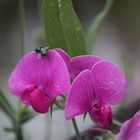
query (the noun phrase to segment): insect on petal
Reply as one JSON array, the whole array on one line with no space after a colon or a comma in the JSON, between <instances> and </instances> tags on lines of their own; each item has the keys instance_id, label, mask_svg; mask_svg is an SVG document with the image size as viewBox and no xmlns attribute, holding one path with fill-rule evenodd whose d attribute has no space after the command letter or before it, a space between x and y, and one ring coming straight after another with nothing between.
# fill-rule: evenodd
<instances>
[{"instance_id":1,"label":"insect on petal","mask_svg":"<svg viewBox=\"0 0 140 140\"><path fill-rule=\"evenodd\" d=\"M27 86L32 84L44 90L46 94L48 94L54 97L58 95L58 94L65 93L68 91L70 84L70 80L69 73L67 69L67 67L64 61L60 55L55 51L53 50L49 50L47 53L47 55L45 55L38 57L40 55L34 51L24 56L17 65L15 69L13 71L9 79L9 87L10 91L18 96L22 96L21 95Z\"/></svg>"}]
</instances>

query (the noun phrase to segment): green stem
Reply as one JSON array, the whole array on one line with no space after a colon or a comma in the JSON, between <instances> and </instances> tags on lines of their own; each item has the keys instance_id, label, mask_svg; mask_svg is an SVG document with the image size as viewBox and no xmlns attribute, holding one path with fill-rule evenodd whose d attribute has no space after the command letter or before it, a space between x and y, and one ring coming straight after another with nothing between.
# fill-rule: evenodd
<instances>
[{"instance_id":1,"label":"green stem","mask_svg":"<svg viewBox=\"0 0 140 140\"><path fill-rule=\"evenodd\" d=\"M24 36L25 32L25 28L24 30L25 26L25 11L24 4L24 0L19 0L19 16L20 30L20 38L21 42L20 53L21 58L22 57L24 53L24 49L25 45L24 42L25 44L25 37Z\"/></svg>"},{"instance_id":2,"label":"green stem","mask_svg":"<svg viewBox=\"0 0 140 140\"><path fill-rule=\"evenodd\" d=\"M113 123L120 127L122 126L122 123L117 120L113 119Z\"/></svg>"},{"instance_id":3,"label":"green stem","mask_svg":"<svg viewBox=\"0 0 140 140\"><path fill-rule=\"evenodd\" d=\"M91 27L90 25L87 35L87 40L88 50L90 54L91 52L91 51L95 42L96 36L99 30L107 15L114 1L115 0L106 0L105 6L104 7L102 11L94 18L93 23L91 23Z\"/></svg>"},{"instance_id":4,"label":"green stem","mask_svg":"<svg viewBox=\"0 0 140 140\"><path fill-rule=\"evenodd\" d=\"M24 53L24 49L25 45L24 42L25 44L25 38L24 33L25 35L25 28L24 30L25 26L25 13L24 0L18 0L19 6L18 4L19 10L19 17L20 31L20 39L21 43L20 52L20 57L22 57ZM20 106L18 112L17 110L17 114L16 118L17 116L16 120L14 128L15 127L16 140L23 140L22 127L22 125L20 121L20 116L22 113L21 107Z\"/></svg>"},{"instance_id":5,"label":"green stem","mask_svg":"<svg viewBox=\"0 0 140 140\"><path fill-rule=\"evenodd\" d=\"M76 134L77 140L81 140L81 138L77 124L75 118L73 118L72 121Z\"/></svg>"},{"instance_id":6,"label":"green stem","mask_svg":"<svg viewBox=\"0 0 140 140\"><path fill-rule=\"evenodd\" d=\"M22 127L20 123L18 122L17 121L16 130L16 140L24 140L23 137L22 131Z\"/></svg>"},{"instance_id":7,"label":"green stem","mask_svg":"<svg viewBox=\"0 0 140 140\"><path fill-rule=\"evenodd\" d=\"M15 128L16 140L24 140L22 130L22 125L20 119L22 115L23 113L24 115L25 110L26 112L27 106L21 105L18 110L16 116L16 121Z\"/></svg>"}]
</instances>

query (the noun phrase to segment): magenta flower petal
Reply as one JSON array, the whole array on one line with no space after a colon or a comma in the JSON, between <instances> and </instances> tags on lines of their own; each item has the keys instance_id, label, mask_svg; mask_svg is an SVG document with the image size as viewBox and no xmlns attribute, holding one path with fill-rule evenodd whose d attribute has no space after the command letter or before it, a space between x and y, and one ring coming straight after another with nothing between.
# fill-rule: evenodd
<instances>
[{"instance_id":1,"label":"magenta flower petal","mask_svg":"<svg viewBox=\"0 0 140 140\"><path fill-rule=\"evenodd\" d=\"M46 89L46 92L48 88L48 93L52 94L54 97L60 94L65 94L67 93L70 86L70 76L66 65L63 59L56 51L52 51L53 54L54 52L53 62L49 62L53 64L52 65L50 64L51 65L50 68L50 79L48 81L48 85Z\"/></svg>"},{"instance_id":2,"label":"magenta flower petal","mask_svg":"<svg viewBox=\"0 0 140 140\"><path fill-rule=\"evenodd\" d=\"M140 111L134 115L131 119L126 121L122 126L120 130L120 131L116 137L117 140L139 140L140 138Z\"/></svg>"},{"instance_id":3,"label":"magenta flower petal","mask_svg":"<svg viewBox=\"0 0 140 140\"><path fill-rule=\"evenodd\" d=\"M30 94L36 87L36 86L31 84L31 85L26 86L24 90L21 95L21 99L23 103L29 105L30 103Z\"/></svg>"},{"instance_id":4,"label":"magenta flower petal","mask_svg":"<svg viewBox=\"0 0 140 140\"><path fill-rule=\"evenodd\" d=\"M60 49L55 49L55 51L57 51L61 56L65 62L69 71L71 79L73 80L78 74L84 70L89 69L91 69L94 64L99 61L104 60L100 58L95 56L89 55L84 55L78 56L71 58L67 53Z\"/></svg>"},{"instance_id":5,"label":"magenta flower petal","mask_svg":"<svg viewBox=\"0 0 140 140\"><path fill-rule=\"evenodd\" d=\"M66 64L70 75L70 78L73 80L77 75L75 74L74 68L73 67L71 63L71 59L73 59L67 53L60 49L55 49L55 51L57 51L61 56L65 62L66 65ZM76 76L75 75L76 75Z\"/></svg>"},{"instance_id":6,"label":"magenta flower petal","mask_svg":"<svg viewBox=\"0 0 140 140\"><path fill-rule=\"evenodd\" d=\"M111 106L110 108L107 104L103 103L98 103L97 105L96 103L90 111L89 113L90 115L90 119L91 117L92 121L94 121L101 127L107 127L111 125L112 123L112 113Z\"/></svg>"},{"instance_id":7,"label":"magenta flower petal","mask_svg":"<svg viewBox=\"0 0 140 140\"><path fill-rule=\"evenodd\" d=\"M33 108L36 112L40 113L44 113L48 112L51 102L52 104L53 99L46 96L41 90L36 88L33 92L30 93L30 101Z\"/></svg>"},{"instance_id":8,"label":"magenta flower petal","mask_svg":"<svg viewBox=\"0 0 140 140\"><path fill-rule=\"evenodd\" d=\"M78 56L71 59L71 64L73 69L73 73L72 74L73 78L74 78L81 72L86 69L89 69L90 70L95 63L102 60L101 58L95 56L89 55L80 55L82 56Z\"/></svg>"},{"instance_id":9,"label":"magenta flower petal","mask_svg":"<svg viewBox=\"0 0 140 140\"><path fill-rule=\"evenodd\" d=\"M88 112L92 106L92 104L94 100L93 88L92 81L92 75L91 71L87 70L86 70L82 72L77 76L73 82L69 91L69 94L66 101L65 112L65 117L67 120L71 119L76 116L84 113Z\"/></svg>"},{"instance_id":10,"label":"magenta flower petal","mask_svg":"<svg viewBox=\"0 0 140 140\"><path fill-rule=\"evenodd\" d=\"M116 65L112 64L111 62L105 61L99 61L101 62L97 62L92 68L92 72L94 84L94 91L96 95L96 98L97 102L102 102L107 103L116 104L120 102L124 94L124 92L126 88L126 81L125 76L121 69Z\"/></svg>"},{"instance_id":11,"label":"magenta flower petal","mask_svg":"<svg viewBox=\"0 0 140 140\"><path fill-rule=\"evenodd\" d=\"M36 85L34 86L40 87L44 90L46 94L49 94L54 97L59 94L67 92L70 84L69 73L65 64L65 63L62 58L57 52L53 50L49 50L47 54L47 55L40 57L39 56L37 53L33 52L30 53L25 56L24 57L17 65L13 72L12 73L9 79L9 88L11 92L19 96L20 96L25 89L25 87L31 84Z\"/></svg>"},{"instance_id":12,"label":"magenta flower petal","mask_svg":"<svg viewBox=\"0 0 140 140\"><path fill-rule=\"evenodd\" d=\"M62 49L56 48L57 49L53 49L58 53L60 53L58 54L62 57L66 64L68 68L68 69L72 69L71 68L70 64L71 66L70 61L71 57L64 51Z\"/></svg>"}]
</instances>

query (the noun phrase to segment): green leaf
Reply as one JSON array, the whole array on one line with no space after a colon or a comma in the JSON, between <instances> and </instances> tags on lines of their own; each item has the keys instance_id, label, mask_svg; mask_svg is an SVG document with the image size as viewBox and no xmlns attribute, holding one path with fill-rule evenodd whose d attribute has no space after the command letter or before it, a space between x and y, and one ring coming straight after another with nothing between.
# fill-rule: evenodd
<instances>
[{"instance_id":1,"label":"green leaf","mask_svg":"<svg viewBox=\"0 0 140 140\"><path fill-rule=\"evenodd\" d=\"M32 119L32 118L36 116L36 113L29 111L31 112L28 112L20 118L21 125L22 124L23 124L27 122Z\"/></svg>"},{"instance_id":2,"label":"green leaf","mask_svg":"<svg viewBox=\"0 0 140 140\"><path fill-rule=\"evenodd\" d=\"M15 117L14 116L15 112L12 106L8 100L5 96L3 92L2 91L1 89L0 92L0 108L14 123L15 121Z\"/></svg>"},{"instance_id":3,"label":"green leaf","mask_svg":"<svg viewBox=\"0 0 140 140\"><path fill-rule=\"evenodd\" d=\"M27 122L31 119L36 116L36 113L30 110L29 110L28 106L22 104L17 112L17 115L21 124L23 124Z\"/></svg>"},{"instance_id":4,"label":"green leaf","mask_svg":"<svg viewBox=\"0 0 140 140\"><path fill-rule=\"evenodd\" d=\"M93 44L94 45L97 34L99 31L104 21L107 16L110 9L114 1L115 0L106 0L105 6L104 7L102 11L95 17L88 30L87 35L87 44L88 52L91 53L93 48Z\"/></svg>"},{"instance_id":5,"label":"green leaf","mask_svg":"<svg viewBox=\"0 0 140 140\"><path fill-rule=\"evenodd\" d=\"M57 107L62 110L64 109L64 104L63 100L59 100L58 102L56 98L54 102Z\"/></svg>"},{"instance_id":6,"label":"green leaf","mask_svg":"<svg viewBox=\"0 0 140 140\"><path fill-rule=\"evenodd\" d=\"M109 135L111 134L105 133L103 136L103 140L113 140L113 138Z\"/></svg>"},{"instance_id":7,"label":"green leaf","mask_svg":"<svg viewBox=\"0 0 140 140\"><path fill-rule=\"evenodd\" d=\"M14 110L12 106L8 100L7 98L2 91L1 89L0 92L0 99L4 101L2 102L6 102L5 103L9 109L13 112L14 112Z\"/></svg>"},{"instance_id":8,"label":"green leaf","mask_svg":"<svg viewBox=\"0 0 140 140\"><path fill-rule=\"evenodd\" d=\"M85 140L85 136L81 136L81 139L84 140Z\"/></svg>"},{"instance_id":9,"label":"green leaf","mask_svg":"<svg viewBox=\"0 0 140 140\"><path fill-rule=\"evenodd\" d=\"M80 22L75 13L73 8L72 1L73 0L44 0L43 3L44 20L45 26L45 32L47 44L52 48L60 48L68 52L70 55L74 56L84 54L86 54L86 44L84 35L83 30L80 24Z\"/></svg>"},{"instance_id":10,"label":"green leaf","mask_svg":"<svg viewBox=\"0 0 140 140\"><path fill-rule=\"evenodd\" d=\"M54 100L50 107L50 114L52 119L52 117L53 111L60 110L58 109L64 110L64 104L65 104L64 100L60 99L56 100L58 99L54 99Z\"/></svg>"},{"instance_id":11,"label":"green leaf","mask_svg":"<svg viewBox=\"0 0 140 140\"><path fill-rule=\"evenodd\" d=\"M52 103L50 107L50 113L52 119L53 110L53 107L54 103Z\"/></svg>"},{"instance_id":12,"label":"green leaf","mask_svg":"<svg viewBox=\"0 0 140 140\"><path fill-rule=\"evenodd\" d=\"M83 117L83 122L84 122L87 115L87 112L86 112Z\"/></svg>"},{"instance_id":13,"label":"green leaf","mask_svg":"<svg viewBox=\"0 0 140 140\"><path fill-rule=\"evenodd\" d=\"M16 131L15 129L7 127L3 128L4 130L4 131L8 132L12 132L12 133Z\"/></svg>"}]
</instances>

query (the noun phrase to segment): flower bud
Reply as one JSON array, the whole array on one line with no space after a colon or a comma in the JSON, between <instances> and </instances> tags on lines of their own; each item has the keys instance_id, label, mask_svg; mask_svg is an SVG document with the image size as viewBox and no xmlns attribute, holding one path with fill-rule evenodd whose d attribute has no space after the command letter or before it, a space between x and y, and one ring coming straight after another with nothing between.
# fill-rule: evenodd
<instances>
[{"instance_id":1,"label":"flower bud","mask_svg":"<svg viewBox=\"0 0 140 140\"><path fill-rule=\"evenodd\" d=\"M100 127L107 127L112 124L112 115L111 106L110 108L107 104L103 103L97 103L99 104L95 104L89 113L92 120L93 121L97 123Z\"/></svg>"}]
</instances>

